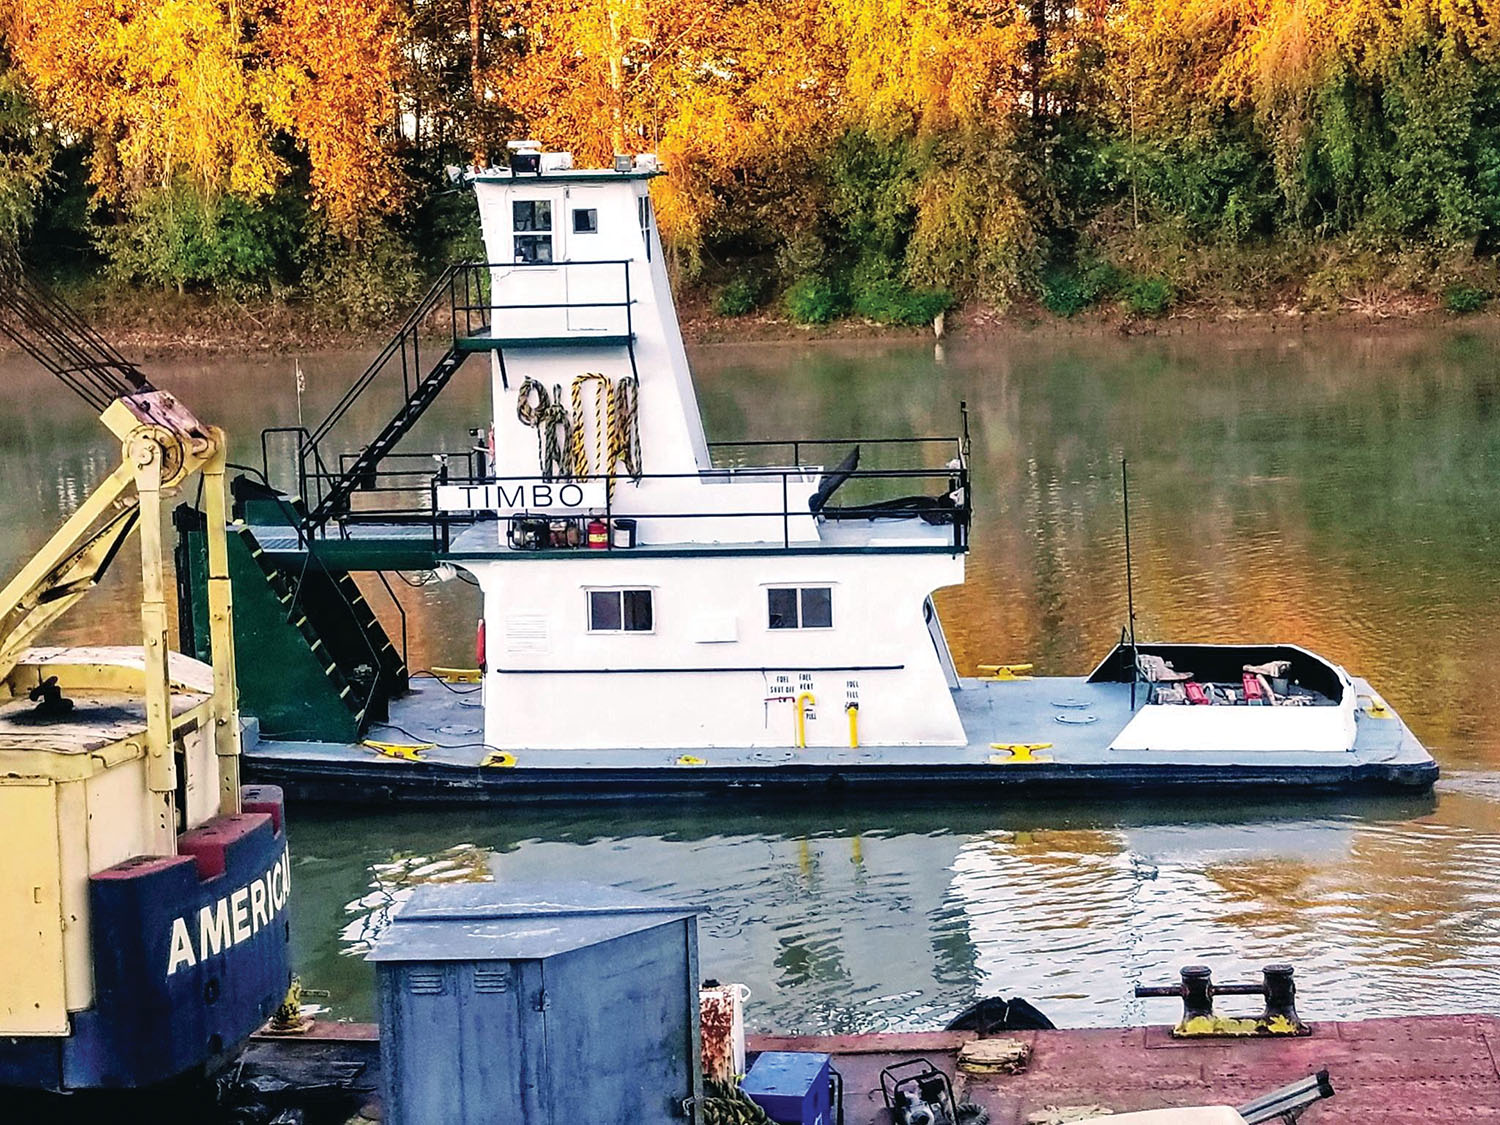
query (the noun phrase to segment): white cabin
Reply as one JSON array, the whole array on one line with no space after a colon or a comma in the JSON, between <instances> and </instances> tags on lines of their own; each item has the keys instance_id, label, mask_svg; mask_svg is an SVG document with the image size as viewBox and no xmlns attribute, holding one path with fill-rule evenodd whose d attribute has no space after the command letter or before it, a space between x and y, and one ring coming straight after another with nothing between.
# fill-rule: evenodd
<instances>
[{"instance_id":1,"label":"white cabin","mask_svg":"<svg viewBox=\"0 0 1500 1125\"><path fill-rule=\"evenodd\" d=\"M967 740L952 694L958 681L929 595L963 581L968 525L968 480L961 440L860 443L865 461L881 468L848 472L843 492L833 493L830 467L844 461L852 447L808 441L711 445L706 439L650 202L654 161L638 158L616 170L574 170L565 155L522 152L533 159L473 175L488 260L489 298L479 298L491 353L494 413L488 473L437 487L437 507L456 516L490 514L455 537L446 557L471 572L484 591L484 742L509 749L661 749L964 745ZM577 426L551 429L543 407L559 398Z\"/></svg>"}]
</instances>

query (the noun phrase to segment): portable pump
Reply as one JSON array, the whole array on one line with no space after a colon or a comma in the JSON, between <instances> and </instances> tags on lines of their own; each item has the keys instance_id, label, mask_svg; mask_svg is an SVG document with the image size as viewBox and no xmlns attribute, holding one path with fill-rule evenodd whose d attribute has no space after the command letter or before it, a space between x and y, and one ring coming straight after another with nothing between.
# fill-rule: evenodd
<instances>
[{"instance_id":1,"label":"portable pump","mask_svg":"<svg viewBox=\"0 0 1500 1125\"><path fill-rule=\"evenodd\" d=\"M917 1058L888 1066L881 1071L881 1087L886 1107L895 1125L956 1125L957 1115L950 1081L946 1074L934 1066L925 1058Z\"/></svg>"}]
</instances>

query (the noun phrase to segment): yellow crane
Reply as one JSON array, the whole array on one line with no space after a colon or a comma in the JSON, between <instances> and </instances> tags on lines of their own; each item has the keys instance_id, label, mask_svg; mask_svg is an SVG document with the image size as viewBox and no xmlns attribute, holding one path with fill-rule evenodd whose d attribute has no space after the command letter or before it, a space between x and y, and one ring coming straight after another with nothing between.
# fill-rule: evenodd
<instances>
[{"instance_id":1,"label":"yellow crane","mask_svg":"<svg viewBox=\"0 0 1500 1125\"><path fill-rule=\"evenodd\" d=\"M86 401L120 445L119 463L0 591L0 814L8 846L0 858L0 1070L9 1082L49 1089L141 1086L176 1078L234 1049L274 1010L289 984L287 929L279 920L290 891L281 794L272 788L243 789L226 535L224 434L150 381L65 304L17 274L0 274L0 331ZM207 534L211 667L170 651L162 504L200 473ZM45 631L97 586L133 534L138 532L142 581L140 646L37 647Z\"/></svg>"}]
</instances>

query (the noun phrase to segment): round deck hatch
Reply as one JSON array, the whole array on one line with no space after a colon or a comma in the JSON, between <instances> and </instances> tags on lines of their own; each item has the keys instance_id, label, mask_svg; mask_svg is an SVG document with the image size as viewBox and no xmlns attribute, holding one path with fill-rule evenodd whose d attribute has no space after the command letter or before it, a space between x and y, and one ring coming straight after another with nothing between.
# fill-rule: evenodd
<instances>
[{"instance_id":1,"label":"round deck hatch","mask_svg":"<svg viewBox=\"0 0 1500 1125\"><path fill-rule=\"evenodd\" d=\"M1089 713L1071 712L1065 712L1055 716L1055 721L1061 723L1069 725L1087 725L1097 721L1097 716Z\"/></svg>"}]
</instances>

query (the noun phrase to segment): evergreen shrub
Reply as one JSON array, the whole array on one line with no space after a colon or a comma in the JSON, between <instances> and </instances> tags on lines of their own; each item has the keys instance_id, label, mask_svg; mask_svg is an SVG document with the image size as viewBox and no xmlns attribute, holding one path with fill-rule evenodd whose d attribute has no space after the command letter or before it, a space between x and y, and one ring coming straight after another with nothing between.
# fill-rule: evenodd
<instances>
[{"instance_id":1,"label":"evergreen shrub","mask_svg":"<svg viewBox=\"0 0 1500 1125\"><path fill-rule=\"evenodd\" d=\"M1444 299L1445 307L1452 313L1465 314L1477 311L1487 303L1490 295L1485 289L1464 285L1455 285L1446 291Z\"/></svg>"},{"instance_id":2,"label":"evergreen shrub","mask_svg":"<svg viewBox=\"0 0 1500 1125\"><path fill-rule=\"evenodd\" d=\"M800 324L817 325L828 324L842 315L847 309L846 297L841 286L829 278L809 274L798 279L786 290L783 300L786 310L793 321Z\"/></svg>"},{"instance_id":3,"label":"evergreen shrub","mask_svg":"<svg viewBox=\"0 0 1500 1125\"><path fill-rule=\"evenodd\" d=\"M929 324L941 313L953 306L953 295L944 290L908 287L894 280L886 279L871 282L859 288L853 299L853 310L859 316L887 325L919 326Z\"/></svg>"},{"instance_id":4,"label":"evergreen shrub","mask_svg":"<svg viewBox=\"0 0 1500 1125\"><path fill-rule=\"evenodd\" d=\"M760 278L742 274L732 279L719 290L715 298L715 310L720 316L733 317L744 316L754 311L762 303L764 286Z\"/></svg>"}]
</instances>

